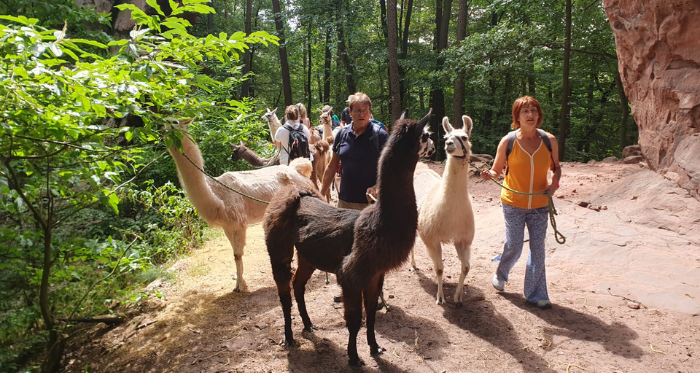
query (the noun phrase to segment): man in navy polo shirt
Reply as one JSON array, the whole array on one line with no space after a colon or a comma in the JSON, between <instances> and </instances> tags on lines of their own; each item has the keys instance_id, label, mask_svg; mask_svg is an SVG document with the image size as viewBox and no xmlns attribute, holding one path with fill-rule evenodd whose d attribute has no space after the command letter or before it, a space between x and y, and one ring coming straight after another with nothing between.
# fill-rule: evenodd
<instances>
[{"instance_id":1,"label":"man in navy polo shirt","mask_svg":"<svg viewBox=\"0 0 700 373\"><path fill-rule=\"evenodd\" d=\"M363 92L358 92L348 98L349 110L352 120L349 126L338 132L334 140L332 157L324 175L321 194L325 195L328 191L337 171L339 164L342 164L341 171L341 183L338 199L338 207L361 210L369 205L370 196L376 198L377 194L375 186L378 172L378 162L381 151L388 139L388 134L383 128L370 124L372 100Z\"/></svg>"}]
</instances>

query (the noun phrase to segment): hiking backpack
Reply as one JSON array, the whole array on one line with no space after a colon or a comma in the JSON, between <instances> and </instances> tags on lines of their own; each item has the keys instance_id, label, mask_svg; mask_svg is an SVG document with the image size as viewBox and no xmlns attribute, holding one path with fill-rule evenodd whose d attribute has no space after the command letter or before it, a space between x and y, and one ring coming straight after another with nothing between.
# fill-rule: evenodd
<instances>
[{"instance_id":1,"label":"hiking backpack","mask_svg":"<svg viewBox=\"0 0 700 373\"><path fill-rule=\"evenodd\" d=\"M289 162L299 157L310 158L310 152L309 143L308 139L304 133L302 125L295 129L286 123L283 127L289 131L289 140L288 144Z\"/></svg>"},{"instance_id":2,"label":"hiking backpack","mask_svg":"<svg viewBox=\"0 0 700 373\"><path fill-rule=\"evenodd\" d=\"M516 130L508 133L508 141L506 151L506 163L507 165L508 156L512 151L516 137ZM544 130L538 128L537 130L540 135L542 139L544 144L550 153L550 157L552 152L552 148L551 143L547 134ZM506 166L506 170L505 174L507 175L510 168Z\"/></svg>"}]
</instances>

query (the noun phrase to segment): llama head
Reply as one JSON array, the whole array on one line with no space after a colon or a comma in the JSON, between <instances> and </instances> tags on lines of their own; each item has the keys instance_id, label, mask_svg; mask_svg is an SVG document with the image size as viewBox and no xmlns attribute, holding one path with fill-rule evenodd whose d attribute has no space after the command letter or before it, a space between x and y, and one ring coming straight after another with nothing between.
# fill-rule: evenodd
<instances>
[{"instance_id":1,"label":"llama head","mask_svg":"<svg viewBox=\"0 0 700 373\"><path fill-rule=\"evenodd\" d=\"M322 110L319 119L319 125L323 126L324 125L331 125L331 117L328 111L324 112Z\"/></svg>"},{"instance_id":2,"label":"llama head","mask_svg":"<svg viewBox=\"0 0 700 373\"><path fill-rule=\"evenodd\" d=\"M273 117L276 117L276 112L277 108L271 110L268 108L267 107L267 112L260 118L266 120L267 122L271 122L273 119Z\"/></svg>"},{"instance_id":3,"label":"llama head","mask_svg":"<svg viewBox=\"0 0 700 373\"><path fill-rule=\"evenodd\" d=\"M423 132L420 139L420 144L419 157L424 157L428 158L432 156L435 152L435 148L434 143L430 137L431 133L429 130L429 125L427 125L423 128Z\"/></svg>"},{"instance_id":4,"label":"llama head","mask_svg":"<svg viewBox=\"0 0 700 373\"><path fill-rule=\"evenodd\" d=\"M400 118L394 123L387 145L386 149L390 146L394 152L398 152L407 151L416 155L421 156L428 153L432 143L429 138L425 141L425 134L430 135L427 131L429 119L432 114L431 108L426 116L419 120L407 119L407 110L403 112ZM432 148L434 152L434 144Z\"/></svg>"},{"instance_id":5,"label":"llama head","mask_svg":"<svg viewBox=\"0 0 700 373\"><path fill-rule=\"evenodd\" d=\"M469 140L473 124L472 119L468 116L464 115L462 118L463 122L463 128L454 128L449 122L448 117L444 117L442 123L446 133L445 138L445 152L451 157L462 158L466 159L469 157L471 146Z\"/></svg>"},{"instance_id":6,"label":"llama head","mask_svg":"<svg viewBox=\"0 0 700 373\"><path fill-rule=\"evenodd\" d=\"M244 151L246 147L243 141L239 141L239 145L236 145L232 143L229 143L233 150L233 152L231 156L231 161L235 162L241 159L241 155Z\"/></svg>"}]
</instances>

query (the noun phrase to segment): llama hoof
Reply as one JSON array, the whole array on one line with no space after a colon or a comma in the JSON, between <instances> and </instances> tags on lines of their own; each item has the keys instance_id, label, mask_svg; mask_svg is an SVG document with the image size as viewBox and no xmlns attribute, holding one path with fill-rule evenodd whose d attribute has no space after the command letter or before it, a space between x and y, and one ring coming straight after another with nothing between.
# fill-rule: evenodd
<instances>
[{"instance_id":1,"label":"llama hoof","mask_svg":"<svg viewBox=\"0 0 700 373\"><path fill-rule=\"evenodd\" d=\"M411 266L409 269L410 272L414 272L418 271L418 268L415 266Z\"/></svg>"},{"instance_id":2,"label":"llama hoof","mask_svg":"<svg viewBox=\"0 0 700 373\"><path fill-rule=\"evenodd\" d=\"M285 339L279 343L281 344L279 345L283 345L289 348L297 347L300 345L294 339L290 339L290 340Z\"/></svg>"},{"instance_id":3,"label":"llama hoof","mask_svg":"<svg viewBox=\"0 0 700 373\"><path fill-rule=\"evenodd\" d=\"M314 325L310 325L306 327L305 326L303 330L309 332L313 333L315 331L319 329Z\"/></svg>"},{"instance_id":4,"label":"llama hoof","mask_svg":"<svg viewBox=\"0 0 700 373\"><path fill-rule=\"evenodd\" d=\"M386 350L378 346L375 347L371 347L370 352L372 356L378 355L384 352Z\"/></svg>"},{"instance_id":5,"label":"llama hoof","mask_svg":"<svg viewBox=\"0 0 700 373\"><path fill-rule=\"evenodd\" d=\"M358 359L350 359L349 364L352 367L358 368L364 366L365 364L361 359L357 358Z\"/></svg>"}]
</instances>

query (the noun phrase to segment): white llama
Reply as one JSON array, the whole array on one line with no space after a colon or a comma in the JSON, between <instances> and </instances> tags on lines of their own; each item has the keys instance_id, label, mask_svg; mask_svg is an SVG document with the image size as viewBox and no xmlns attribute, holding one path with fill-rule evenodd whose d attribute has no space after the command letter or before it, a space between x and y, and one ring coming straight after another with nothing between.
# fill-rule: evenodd
<instances>
[{"instance_id":1,"label":"white llama","mask_svg":"<svg viewBox=\"0 0 700 373\"><path fill-rule=\"evenodd\" d=\"M213 179L203 174L199 169L205 169L201 151L184 130L191 120L180 121L179 126L183 133L181 154L174 145L168 149L175 162L182 187L183 187L189 200L204 220L212 227L221 227L232 245L236 268L236 285L233 291L238 292L245 290L245 282L243 278L243 265L242 258L246 241L246 230L248 225L261 222L268 205L243 196L228 189L229 188L264 201L270 201L275 193L282 187L291 183L306 187L312 186L310 178L312 170L311 162L305 158L297 158L288 166L278 165L250 171L227 172Z\"/></svg>"},{"instance_id":2,"label":"white llama","mask_svg":"<svg viewBox=\"0 0 700 373\"><path fill-rule=\"evenodd\" d=\"M275 143L275 136L277 131L282 125L278 118L276 117L276 113L277 107L271 111L268 107L267 112L260 118L267 121L270 132L272 142Z\"/></svg>"},{"instance_id":3,"label":"white llama","mask_svg":"<svg viewBox=\"0 0 700 373\"><path fill-rule=\"evenodd\" d=\"M445 149L447 154L447 160L441 181L429 193L421 203L418 224L418 233L424 243L433 262L438 286L436 305L446 302L443 292L443 280L442 243L453 242L461 263L461 273L454 297L455 303L461 303L463 295L463 283L470 269L470 261L471 247L475 232L475 223L471 200L468 190L468 177L470 150L469 138L473 125L471 118L466 115L462 117L464 125L462 129L456 129L451 126L446 116L442 123L446 133Z\"/></svg>"}]
</instances>

